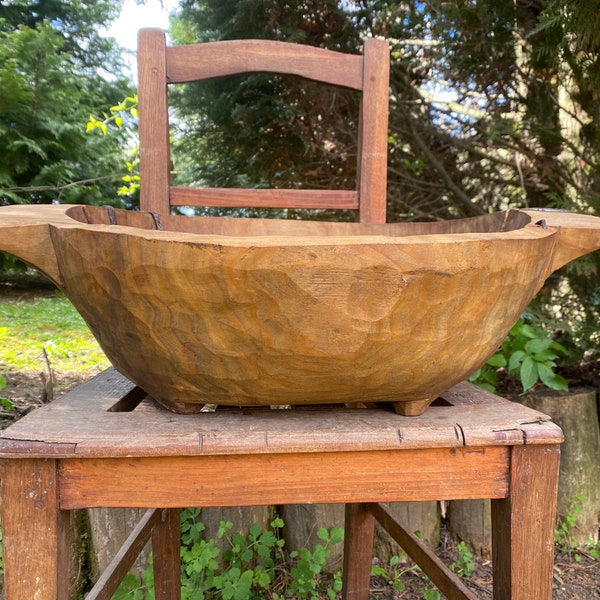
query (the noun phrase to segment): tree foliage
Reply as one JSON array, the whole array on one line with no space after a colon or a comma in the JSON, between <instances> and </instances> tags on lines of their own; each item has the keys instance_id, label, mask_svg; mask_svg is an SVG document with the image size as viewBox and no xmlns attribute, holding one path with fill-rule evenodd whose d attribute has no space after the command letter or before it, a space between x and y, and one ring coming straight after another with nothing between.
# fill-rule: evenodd
<instances>
[{"instance_id":1,"label":"tree foliage","mask_svg":"<svg viewBox=\"0 0 600 600\"><path fill-rule=\"evenodd\" d=\"M111 68L117 75L108 80L104 72L115 55L115 43L102 40L93 29L115 11L108 2L89 3L58 1L25 2L17 0L8 4L0 19L0 143L3 149L0 159L0 203L45 203L53 201L86 203L115 202L113 190L108 174L121 171L121 140L118 136L102 139L98 136L86 136L85 125L91 113L116 103L131 90L131 82L119 74L118 62Z\"/></svg>"},{"instance_id":2,"label":"tree foliage","mask_svg":"<svg viewBox=\"0 0 600 600\"><path fill-rule=\"evenodd\" d=\"M121 62L120 51L114 41L99 34L99 28L115 19L119 14L123 0L9 0L2 5L0 27L1 31L13 31L21 26L34 29L43 23L48 22L63 42L61 51L70 53L73 62L81 70L87 70L87 75L94 75L98 68L106 67L110 64L112 73Z\"/></svg>"},{"instance_id":3,"label":"tree foliage","mask_svg":"<svg viewBox=\"0 0 600 600\"><path fill-rule=\"evenodd\" d=\"M336 89L318 83L280 75L257 74L215 80L178 88L172 96L183 124L179 135L182 164L191 166L189 175L194 182L219 186L278 187L299 187L352 189L355 182L359 95L352 90ZM362 45L359 33L335 1L284 3L269 0L256 2L220 3L216 2L182 3L182 16L174 22L171 34L179 43L201 40L260 38L285 40L353 52ZM203 161L189 160L199 152Z\"/></svg>"}]
</instances>

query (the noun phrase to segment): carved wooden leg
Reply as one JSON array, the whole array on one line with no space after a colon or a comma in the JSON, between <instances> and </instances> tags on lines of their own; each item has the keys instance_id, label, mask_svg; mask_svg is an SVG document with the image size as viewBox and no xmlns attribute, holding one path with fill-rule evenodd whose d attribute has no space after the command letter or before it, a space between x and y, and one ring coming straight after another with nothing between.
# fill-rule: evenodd
<instances>
[{"instance_id":1,"label":"carved wooden leg","mask_svg":"<svg viewBox=\"0 0 600 600\"><path fill-rule=\"evenodd\" d=\"M180 535L180 509L164 509L160 523L154 529L152 534L153 564L156 600L181 600Z\"/></svg>"},{"instance_id":2,"label":"carved wooden leg","mask_svg":"<svg viewBox=\"0 0 600 600\"><path fill-rule=\"evenodd\" d=\"M396 413L405 416L419 416L426 410L433 400L434 399L423 399L421 400L415 400L404 402L392 402L393 406Z\"/></svg>"},{"instance_id":3,"label":"carved wooden leg","mask_svg":"<svg viewBox=\"0 0 600 600\"><path fill-rule=\"evenodd\" d=\"M556 508L560 450L559 445L526 445L512 447L509 497L492 501L492 539L494 579L494 600L551 600L554 551L554 531L556 524Z\"/></svg>"},{"instance_id":4,"label":"carved wooden leg","mask_svg":"<svg viewBox=\"0 0 600 600\"><path fill-rule=\"evenodd\" d=\"M364 504L352 503L345 506L345 529L343 571L343 583L342 600L368 600L369 594L375 520Z\"/></svg>"},{"instance_id":5,"label":"carved wooden leg","mask_svg":"<svg viewBox=\"0 0 600 600\"><path fill-rule=\"evenodd\" d=\"M2 521L5 570L5 586L6 600L67 600L69 595L68 512L59 510L57 482L57 461L48 459L8 459L2 461L1 470Z\"/></svg>"}]
</instances>

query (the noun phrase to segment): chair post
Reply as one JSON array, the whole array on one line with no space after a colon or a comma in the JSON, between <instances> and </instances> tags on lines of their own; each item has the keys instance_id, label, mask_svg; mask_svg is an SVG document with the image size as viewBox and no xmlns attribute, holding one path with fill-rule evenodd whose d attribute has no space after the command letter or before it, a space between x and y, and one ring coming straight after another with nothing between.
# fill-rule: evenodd
<instances>
[{"instance_id":1,"label":"chair post","mask_svg":"<svg viewBox=\"0 0 600 600\"><path fill-rule=\"evenodd\" d=\"M494 600L527 600L533 598L541 600L550 600L552 596L553 562L554 556L554 531L556 524L556 511L560 450L560 445L524 445L511 447L511 463L508 498L492 500L492 543Z\"/></svg>"},{"instance_id":2,"label":"chair post","mask_svg":"<svg viewBox=\"0 0 600 600\"><path fill-rule=\"evenodd\" d=\"M368 600L369 594L375 522L374 517L368 509L366 504L360 503L347 503L345 507L345 531L343 565L343 587L342 596L343 600Z\"/></svg>"},{"instance_id":3,"label":"chair post","mask_svg":"<svg viewBox=\"0 0 600 600\"><path fill-rule=\"evenodd\" d=\"M386 223L387 166L387 143L389 96L389 45L384 39L370 38L365 41L363 52L364 56L363 75L363 98L360 117L357 173L358 177L360 208L360 221L367 223Z\"/></svg>"},{"instance_id":4,"label":"chair post","mask_svg":"<svg viewBox=\"0 0 600 600\"><path fill-rule=\"evenodd\" d=\"M139 90L138 95L140 154L140 206L142 210L165 214L170 214L169 196L170 174L170 152L168 119L166 45L164 32L159 29L141 29L138 38L138 76Z\"/></svg>"},{"instance_id":5,"label":"chair post","mask_svg":"<svg viewBox=\"0 0 600 600\"><path fill-rule=\"evenodd\" d=\"M152 548L155 559L153 565L155 588L155 600L180 600L181 596L180 537L180 509L163 509L161 517L161 521L154 529L152 535Z\"/></svg>"},{"instance_id":6,"label":"chair post","mask_svg":"<svg viewBox=\"0 0 600 600\"><path fill-rule=\"evenodd\" d=\"M69 600L69 513L59 509L57 461L53 459L27 459L2 461L1 477L3 546L6 569L4 577L5 595L9 599Z\"/></svg>"}]
</instances>

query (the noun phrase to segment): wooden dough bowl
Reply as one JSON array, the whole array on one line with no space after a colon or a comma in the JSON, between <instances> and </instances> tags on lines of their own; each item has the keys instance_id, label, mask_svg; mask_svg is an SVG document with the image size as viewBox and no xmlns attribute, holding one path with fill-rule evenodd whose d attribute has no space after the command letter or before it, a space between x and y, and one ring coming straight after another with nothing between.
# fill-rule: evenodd
<instances>
[{"instance_id":1,"label":"wooden dough bowl","mask_svg":"<svg viewBox=\"0 0 600 600\"><path fill-rule=\"evenodd\" d=\"M600 218L564 212L514 210L471 219L431 223L368 224L278 220L164 216L102 207L52 205L0 207L0 249L23 259L47 274L65 293L85 319L112 364L164 406L178 412L196 412L206 403L242 406L390 402L399 414L418 415L441 393L477 370L492 355L549 274L572 259L600 248Z\"/></svg>"}]
</instances>

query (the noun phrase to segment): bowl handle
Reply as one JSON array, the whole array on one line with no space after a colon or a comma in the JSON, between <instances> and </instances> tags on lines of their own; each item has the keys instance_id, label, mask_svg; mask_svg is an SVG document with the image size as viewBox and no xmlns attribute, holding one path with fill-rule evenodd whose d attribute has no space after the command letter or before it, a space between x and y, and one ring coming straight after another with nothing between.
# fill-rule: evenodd
<instances>
[{"instance_id":1,"label":"bowl handle","mask_svg":"<svg viewBox=\"0 0 600 600\"><path fill-rule=\"evenodd\" d=\"M57 285L62 288L64 282L57 261L51 234L52 225L71 220L64 214L69 207L48 205L15 205L13 206L0 207L0 251L9 253L39 269Z\"/></svg>"},{"instance_id":2,"label":"bowl handle","mask_svg":"<svg viewBox=\"0 0 600 600\"><path fill-rule=\"evenodd\" d=\"M559 210L525 210L524 212L532 219L532 223L557 230L557 242L552 261L550 272L554 271L576 258L600 249L600 217Z\"/></svg>"}]
</instances>

